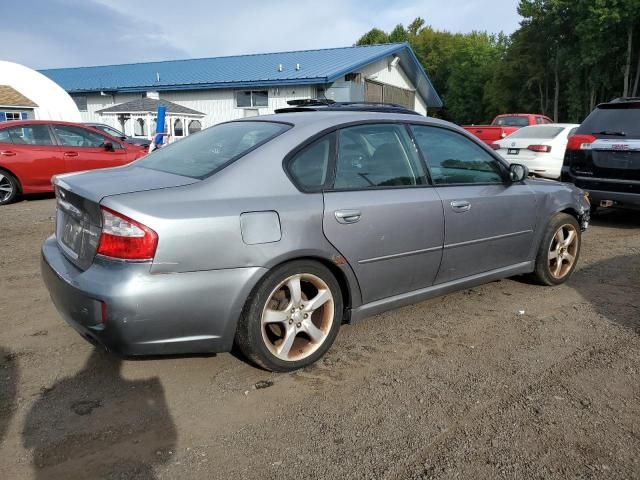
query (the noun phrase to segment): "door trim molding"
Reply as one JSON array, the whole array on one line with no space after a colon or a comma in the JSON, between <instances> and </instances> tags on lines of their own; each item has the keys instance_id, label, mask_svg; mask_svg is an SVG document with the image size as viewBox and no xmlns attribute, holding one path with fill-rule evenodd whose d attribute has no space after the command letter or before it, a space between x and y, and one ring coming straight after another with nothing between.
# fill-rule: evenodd
<instances>
[{"instance_id":1,"label":"door trim molding","mask_svg":"<svg viewBox=\"0 0 640 480\"><path fill-rule=\"evenodd\" d=\"M357 261L360 264L366 264L381 261L399 258L426 253L437 251L442 249L442 246L437 246L424 249L421 249L410 251L393 254L365 259Z\"/></svg>"},{"instance_id":2,"label":"door trim molding","mask_svg":"<svg viewBox=\"0 0 640 480\"><path fill-rule=\"evenodd\" d=\"M450 249L459 247L472 245L495 240L529 234L530 233L534 233L532 229L515 232L494 236L477 239L461 242L449 244L444 244L444 249Z\"/></svg>"}]
</instances>

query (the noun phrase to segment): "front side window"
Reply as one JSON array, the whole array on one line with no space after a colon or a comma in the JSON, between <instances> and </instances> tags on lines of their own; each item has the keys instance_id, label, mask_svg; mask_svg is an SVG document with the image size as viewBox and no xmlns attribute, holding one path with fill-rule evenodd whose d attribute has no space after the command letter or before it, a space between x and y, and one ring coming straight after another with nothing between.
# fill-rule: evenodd
<instances>
[{"instance_id":1,"label":"front side window","mask_svg":"<svg viewBox=\"0 0 640 480\"><path fill-rule=\"evenodd\" d=\"M104 146L105 141L111 142L115 148L119 148L119 144L114 143L102 135L95 132L72 126L62 125L54 125L53 128L61 144L65 146L91 148L100 148Z\"/></svg>"},{"instance_id":2,"label":"front side window","mask_svg":"<svg viewBox=\"0 0 640 480\"><path fill-rule=\"evenodd\" d=\"M462 135L448 130L436 127L412 125L412 129L418 145L429 167L433 182L437 184L480 184L503 183L503 168L500 163L481 147Z\"/></svg>"},{"instance_id":3,"label":"front side window","mask_svg":"<svg viewBox=\"0 0 640 480\"><path fill-rule=\"evenodd\" d=\"M426 183L424 171L418 159L416 150L404 126L395 124L371 124L345 128L339 131L337 160L334 189L362 189L378 187L396 187L418 185Z\"/></svg>"},{"instance_id":4,"label":"front side window","mask_svg":"<svg viewBox=\"0 0 640 480\"><path fill-rule=\"evenodd\" d=\"M246 153L250 150L263 144L290 128L288 125L272 122L244 121L238 121L218 125L157 150L137 162L137 166L189 177L202 179L207 177Z\"/></svg>"},{"instance_id":5,"label":"front side window","mask_svg":"<svg viewBox=\"0 0 640 480\"><path fill-rule=\"evenodd\" d=\"M243 108L268 107L268 91L264 90L265 91L240 91L236 92L236 106L239 108Z\"/></svg>"},{"instance_id":6,"label":"front side window","mask_svg":"<svg viewBox=\"0 0 640 480\"><path fill-rule=\"evenodd\" d=\"M35 125L29 125L14 127L3 130L9 138L11 143L18 145L54 145L48 128L46 125L37 124Z\"/></svg>"},{"instance_id":7,"label":"front side window","mask_svg":"<svg viewBox=\"0 0 640 480\"><path fill-rule=\"evenodd\" d=\"M320 191L325 184L327 180L329 161L332 153L335 140L335 132L327 135L307 146L293 156L288 165L289 172L294 181L302 190L309 191Z\"/></svg>"}]
</instances>

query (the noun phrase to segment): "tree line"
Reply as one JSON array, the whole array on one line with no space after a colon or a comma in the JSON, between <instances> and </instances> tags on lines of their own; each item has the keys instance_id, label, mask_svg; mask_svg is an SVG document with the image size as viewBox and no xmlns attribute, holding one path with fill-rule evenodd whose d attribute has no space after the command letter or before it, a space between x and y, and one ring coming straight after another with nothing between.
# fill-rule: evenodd
<instances>
[{"instance_id":1,"label":"tree line","mask_svg":"<svg viewBox=\"0 0 640 480\"><path fill-rule=\"evenodd\" d=\"M640 0L520 0L517 9L522 18L519 28L512 34L480 32L458 33L436 30L419 17L406 26L399 24L389 33L374 27L357 41L358 45L398 42L408 42L429 75L444 104L444 108L430 114L461 124L486 123L499 113L542 113L559 122L581 122L597 104L614 98L640 95Z\"/></svg>"}]
</instances>

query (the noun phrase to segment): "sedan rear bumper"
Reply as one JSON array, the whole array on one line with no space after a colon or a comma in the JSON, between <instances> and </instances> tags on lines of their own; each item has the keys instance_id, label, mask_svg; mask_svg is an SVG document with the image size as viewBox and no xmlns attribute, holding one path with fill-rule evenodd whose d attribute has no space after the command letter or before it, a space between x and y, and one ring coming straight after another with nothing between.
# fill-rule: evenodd
<instances>
[{"instance_id":1,"label":"sedan rear bumper","mask_svg":"<svg viewBox=\"0 0 640 480\"><path fill-rule=\"evenodd\" d=\"M230 351L232 346L237 322L247 297L266 269L256 267L169 274L150 274L150 263L125 263L96 258L92 266L84 271L78 269L68 261L59 249L53 236L43 244L41 266L43 279L50 293L52 300L62 317L87 340L124 355L150 355Z\"/></svg>"}]
</instances>

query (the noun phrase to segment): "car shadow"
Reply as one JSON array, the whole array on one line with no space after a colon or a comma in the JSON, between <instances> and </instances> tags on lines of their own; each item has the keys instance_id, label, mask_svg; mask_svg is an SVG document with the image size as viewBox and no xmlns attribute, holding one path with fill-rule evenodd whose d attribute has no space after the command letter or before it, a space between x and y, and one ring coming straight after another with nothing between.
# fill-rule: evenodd
<instances>
[{"instance_id":1,"label":"car shadow","mask_svg":"<svg viewBox=\"0 0 640 480\"><path fill-rule=\"evenodd\" d=\"M619 324L640 335L640 304L636 301L640 296L640 255L623 255L615 257L608 258L587 266L575 272L568 284L592 304L597 313L611 321Z\"/></svg>"},{"instance_id":2,"label":"car shadow","mask_svg":"<svg viewBox=\"0 0 640 480\"><path fill-rule=\"evenodd\" d=\"M81 370L73 376L61 379L49 387L43 387L38 398L27 415L23 432L23 445L32 452L36 480L55 477L66 478L122 478L155 479L154 467L168 462L175 449L177 435L175 426L165 399L164 390L157 377L140 380L126 380L121 373L123 360L98 349L94 349Z\"/></svg>"},{"instance_id":3,"label":"car shadow","mask_svg":"<svg viewBox=\"0 0 640 480\"><path fill-rule=\"evenodd\" d=\"M620 209L615 208L605 209L600 208L591 218L591 225L596 226L629 229L635 229L640 228L640 210Z\"/></svg>"},{"instance_id":4,"label":"car shadow","mask_svg":"<svg viewBox=\"0 0 640 480\"><path fill-rule=\"evenodd\" d=\"M23 195L18 198L16 202L17 203L24 202L28 202L55 198L55 194L52 192L48 192L50 193L43 193Z\"/></svg>"},{"instance_id":5,"label":"car shadow","mask_svg":"<svg viewBox=\"0 0 640 480\"><path fill-rule=\"evenodd\" d=\"M0 444L1 444L8 429L15 407L17 395L18 372L18 368L15 355L5 348L0 346Z\"/></svg>"}]
</instances>

